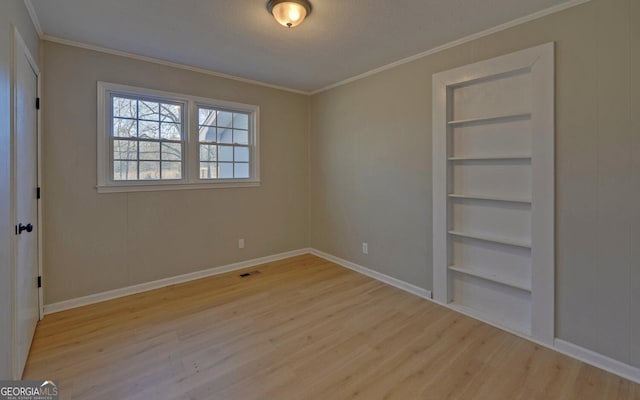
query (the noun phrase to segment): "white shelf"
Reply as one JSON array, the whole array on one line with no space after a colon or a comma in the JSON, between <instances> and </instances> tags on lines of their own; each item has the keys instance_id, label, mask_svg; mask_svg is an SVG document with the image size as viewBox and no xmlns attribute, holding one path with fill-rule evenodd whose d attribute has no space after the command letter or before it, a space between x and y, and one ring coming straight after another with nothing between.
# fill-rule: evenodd
<instances>
[{"instance_id":1,"label":"white shelf","mask_svg":"<svg viewBox=\"0 0 640 400\"><path fill-rule=\"evenodd\" d=\"M477 123L491 123L504 121L516 119L523 119L531 117L531 113L520 113L518 114L511 114L499 116L495 116L475 118L459 120L453 120L448 122L448 126L456 126Z\"/></svg>"},{"instance_id":2,"label":"white shelf","mask_svg":"<svg viewBox=\"0 0 640 400\"><path fill-rule=\"evenodd\" d=\"M527 241L499 238L491 236L479 234L473 234L450 230L447 232L451 235L478 240L490 242L506 245L519 247L526 248L531 248L531 243Z\"/></svg>"},{"instance_id":3,"label":"white shelf","mask_svg":"<svg viewBox=\"0 0 640 400\"><path fill-rule=\"evenodd\" d=\"M495 196L472 195L468 194L463 194L453 193L448 195L449 198L460 199L467 199L489 201L506 202L526 204L531 204L531 199L518 198L514 198Z\"/></svg>"},{"instance_id":4,"label":"white shelf","mask_svg":"<svg viewBox=\"0 0 640 400\"><path fill-rule=\"evenodd\" d=\"M531 335L531 331L530 322L511 320L506 320L500 316L481 311L469 306L455 302L451 302L446 305L450 308L467 316L475 319L520 335L529 336Z\"/></svg>"},{"instance_id":5,"label":"white shelf","mask_svg":"<svg viewBox=\"0 0 640 400\"><path fill-rule=\"evenodd\" d=\"M481 161L486 160L490 161L495 160L531 160L532 156L523 154L521 155L499 155L477 156L470 156L448 157L448 161Z\"/></svg>"},{"instance_id":6,"label":"white shelf","mask_svg":"<svg viewBox=\"0 0 640 400\"><path fill-rule=\"evenodd\" d=\"M521 282L517 282L514 280L505 279L500 277L495 274L492 274L469 267L465 266L451 265L447 267L451 270L461 273L474 276L483 279L496 283L505 285L528 292L531 292L531 287L530 283Z\"/></svg>"}]
</instances>

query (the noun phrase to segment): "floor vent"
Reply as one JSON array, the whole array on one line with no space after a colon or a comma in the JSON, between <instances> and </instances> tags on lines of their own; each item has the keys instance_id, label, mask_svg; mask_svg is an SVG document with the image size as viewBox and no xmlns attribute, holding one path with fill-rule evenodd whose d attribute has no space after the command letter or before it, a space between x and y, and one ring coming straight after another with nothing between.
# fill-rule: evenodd
<instances>
[{"instance_id":1,"label":"floor vent","mask_svg":"<svg viewBox=\"0 0 640 400\"><path fill-rule=\"evenodd\" d=\"M261 274L261 271L257 270L256 270L248 272L244 273L243 273L239 275L241 278L245 278L250 276L255 275Z\"/></svg>"}]
</instances>

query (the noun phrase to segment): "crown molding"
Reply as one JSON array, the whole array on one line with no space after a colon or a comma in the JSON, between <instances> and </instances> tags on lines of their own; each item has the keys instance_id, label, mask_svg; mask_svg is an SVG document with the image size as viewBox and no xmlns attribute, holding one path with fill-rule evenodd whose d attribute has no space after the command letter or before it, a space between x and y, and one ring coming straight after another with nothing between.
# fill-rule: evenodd
<instances>
[{"instance_id":1,"label":"crown molding","mask_svg":"<svg viewBox=\"0 0 640 400\"><path fill-rule=\"evenodd\" d=\"M47 34L43 34L41 37L42 40L65 45L94 51L123 57L132 59L166 66L189 71L227 79L269 88L308 96L310 92L303 91L260 81L244 78L207 69L146 56L136 54L105 47L71 40L62 38Z\"/></svg>"},{"instance_id":2,"label":"crown molding","mask_svg":"<svg viewBox=\"0 0 640 400\"><path fill-rule=\"evenodd\" d=\"M43 34L43 31L38 17L36 13L32 3L31 0L24 0L24 3L27 10L29 14L33 24L37 32L39 37L42 38Z\"/></svg>"},{"instance_id":3,"label":"crown molding","mask_svg":"<svg viewBox=\"0 0 640 400\"><path fill-rule=\"evenodd\" d=\"M592 1L590 0L570 0L562 4L554 6L548 8L526 16L518 18L508 22L470 35L405 58L346 79L311 92L310 94L314 95L376 74L393 68L434 54L454 47L510 28L571 8Z\"/></svg>"},{"instance_id":4,"label":"crown molding","mask_svg":"<svg viewBox=\"0 0 640 400\"><path fill-rule=\"evenodd\" d=\"M566 2L505 23L450 42L385 65L351 77L316 90L310 91L300 90L218 72L212 70L127 52L101 46L66 39L43 33L37 16L30 0L24 0L25 5L42 40L124 57L204 74L284 91L308 96L318 94L328 90L354 82L404 64L412 62L454 47L546 16L586 3L592 0L570 0Z\"/></svg>"}]
</instances>

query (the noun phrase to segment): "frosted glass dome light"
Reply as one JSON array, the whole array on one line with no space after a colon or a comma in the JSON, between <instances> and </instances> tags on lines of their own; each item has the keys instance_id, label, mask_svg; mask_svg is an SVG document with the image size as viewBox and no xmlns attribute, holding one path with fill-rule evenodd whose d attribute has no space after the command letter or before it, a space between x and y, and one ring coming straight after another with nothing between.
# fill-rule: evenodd
<instances>
[{"instance_id":1,"label":"frosted glass dome light","mask_svg":"<svg viewBox=\"0 0 640 400\"><path fill-rule=\"evenodd\" d=\"M302 23L305 18L311 13L311 4L306 0L269 0L267 7L269 11L273 16L277 22L286 27L291 28L297 26Z\"/></svg>"}]
</instances>

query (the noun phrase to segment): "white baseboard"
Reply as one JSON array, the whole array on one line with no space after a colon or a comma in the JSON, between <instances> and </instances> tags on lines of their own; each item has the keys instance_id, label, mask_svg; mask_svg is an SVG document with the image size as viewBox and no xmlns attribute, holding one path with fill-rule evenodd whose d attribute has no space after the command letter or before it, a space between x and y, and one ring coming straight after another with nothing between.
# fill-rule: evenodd
<instances>
[{"instance_id":1,"label":"white baseboard","mask_svg":"<svg viewBox=\"0 0 640 400\"><path fill-rule=\"evenodd\" d=\"M547 348L554 350L573 358L640 384L640 369L621 362L563 340L556 338L553 344L545 343L535 340L528 336L495 323L478 317L475 313L467 313L462 309L435 301L431 295L431 291L397 279L362 266L332 255L313 248L309 251L315 255L357 272L429 300L435 303L451 310L481 321Z\"/></svg>"},{"instance_id":2,"label":"white baseboard","mask_svg":"<svg viewBox=\"0 0 640 400\"><path fill-rule=\"evenodd\" d=\"M291 257L311 253L310 249L305 248L258 258L185 274L117 289L54 303L45 305L44 310L45 315L122 297L181 283L250 267Z\"/></svg>"},{"instance_id":3,"label":"white baseboard","mask_svg":"<svg viewBox=\"0 0 640 400\"><path fill-rule=\"evenodd\" d=\"M640 384L640 369L613 359L596 352L587 349L569 342L556 338L554 344L554 348L561 353L617 375Z\"/></svg>"},{"instance_id":4,"label":"white baseboard","mask_svg":"<svg viewBox=\"0 0 640 400\"><path fill-rule=\"evenodd\" d=\"M344 267L413 294L455 311L480 320L533 342L622 377L640 384L640 369L563 340L556 338L553 346L540 342L491 322L463 312L457 309L433 300L431 291L392 277L313 248L304 248L297 250L291 251L240 262L141 284L113 290L51 304L45 305L44 310L45 315L151 290L242 269L299 255L310 253Z\"/></svg>"},{"instance_id":5,"label":"white baseboard","mask_svg":"<svg viewBox=\"0 0 640 400\"><path fill-rule=\"evenodd\" d=\"M316 249L310 248L311 255L312 254L367 276L403 290L421 297L431 299L431 291L414 285L373 270L351 262Z\"/></svg>"}]
</instances>

